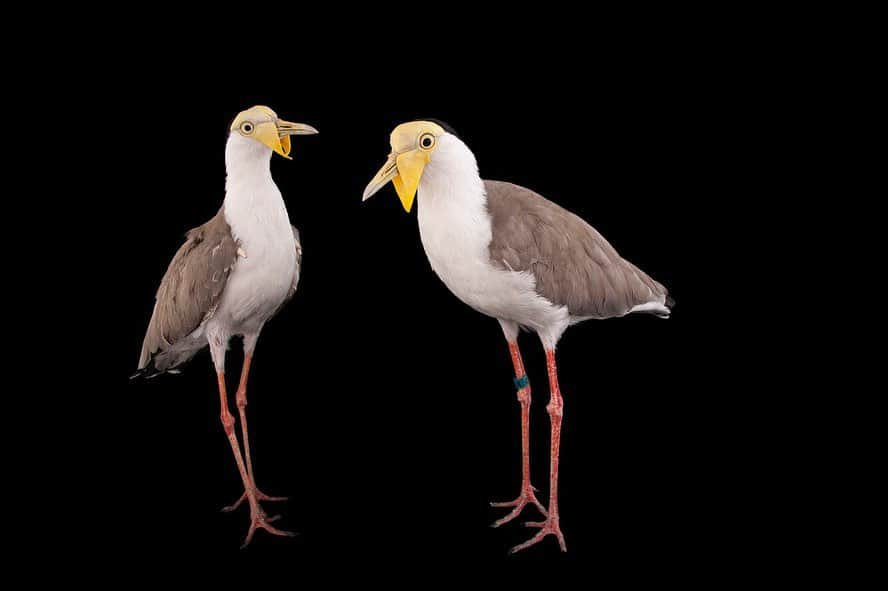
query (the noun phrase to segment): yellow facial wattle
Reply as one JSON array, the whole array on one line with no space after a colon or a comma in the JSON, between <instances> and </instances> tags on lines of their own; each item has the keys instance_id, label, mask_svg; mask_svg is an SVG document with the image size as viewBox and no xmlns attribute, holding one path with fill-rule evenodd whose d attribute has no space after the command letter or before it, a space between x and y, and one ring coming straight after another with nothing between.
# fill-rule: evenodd
<instances>
[{"instance_id":1,"label":"yellow facial wattle","mask_svg":"<svg viewBox=\"0 0 888 591\"><path fill-rule=\"evenodd\" d=\"M277 117L276 113L266 106L257 105L238 114L231 126L230 130L248 138L258 141L283 157L289 159L292 146L290 136L295 135L305 135L319 133L316 129L310 125L286 121Z\"/></svg>"},{"instance_id":2,"label":"yellow facial wattle","mask_svg":"<svg viewBox=\"0 0 888 591\"><path fill-rule=\"evenodd\" d=\"M392 132L390 140L392 148L392 152L384 165L365 188L362 200L366 200L377 192L390 180L406 212L411 211L422 175L426 165L430 162L439 137L445 133L442 127L432 122L416 121L400 125Z\"/></svg>"},{"instance_id":3,"label":"yellow facial wattle","mask_svg":"<svg viewBox=\"0 0 888 591\"><path fill-rule=\"evenodd\" d=\"M398 195L406 212L410 213L423 171L430 159L429 154L425 152L419 152L415 150L400 155L396 158L398 174L392 180Z\"/></svg>"}]
</instances>

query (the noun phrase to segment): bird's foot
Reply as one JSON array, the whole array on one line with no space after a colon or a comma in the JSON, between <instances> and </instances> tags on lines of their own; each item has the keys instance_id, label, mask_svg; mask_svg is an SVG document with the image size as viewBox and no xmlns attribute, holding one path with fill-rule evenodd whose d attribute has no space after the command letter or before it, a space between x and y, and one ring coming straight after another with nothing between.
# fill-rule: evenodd
<instances>
[{"instance_id":1,"label":"bird's foot","mask_svg":"<svg viewBox=\"0 0 888 591\"><path fill-rule=\"evenodd\" d=\"M257 529L263 529L273 535L287 537L294 537L296 533L278 529L268 524L280 518L279 515L267 517L260 507L255 511L251 512L251 524L247 535L240 549L246 548L250 543Z\"/></svg>"},{"instance_id":2,"label":"bird's foot","mask_svg":"<svg viewBox=\"0 0 888 591\"><path fill-rule=\"evenodd\" d=\"M560 528L557 514L550 514L544 522L528 522L524 524L528 527L541 527L540 531L529 540L512 548L509 553L512 554L527 548L539 542L547 535L556 535L562 552L566 552L566 544Z\"/></svg>"},{"instance_id":3,"label":"bird's foot","mask_svg":"<svg viewBox=\"0 0 888 591\"><path fill-rule=\"evenodd\" d=\"M544 516L547 516L547 511L537 499L534 492L536 490L531 484L522 488L522 491L518 498L512 501L504 502L490 502L491 507L514 507L514 509L507 515L490 525L495 528L509 522L517 517L528 503L535 505Z\"/></svg>"},{"instance_id":4,"label":"bird's foot","mask_svg":"<svg viewBox=\"0 0 888 591\"><path fill-rule=\"evenodd\" d=\"M282 496L277 497L266 495L257 488L254 489L257 501L265 501L276 502L288 500L288 497ZM247 500L246 490L237 501L231 505L223 507L221 511L224 512L231 512L237 509L243 502Z\"/></svg>"}]
</instances>

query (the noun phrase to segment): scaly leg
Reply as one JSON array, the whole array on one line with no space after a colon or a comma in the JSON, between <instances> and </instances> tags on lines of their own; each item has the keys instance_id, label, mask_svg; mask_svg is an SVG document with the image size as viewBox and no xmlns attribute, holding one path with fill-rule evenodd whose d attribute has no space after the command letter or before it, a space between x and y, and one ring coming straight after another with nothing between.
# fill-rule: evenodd
<instances>
[{"instance_id":1,"label":"scaly leg","mask_svg":"<svg viewBox=\"0 0 888 591\"><path fill-rule=\"evenodd\" d=\"M557 496L560 438L563 413L563 403L558 383L556 363L553 349L547 349L546 353L548 374L550 386L550 401L547 407L551 425L550 464L550 495L547 520L540 522L527 522L527 526L541 528L539 532L529 540L511 549L510 553L514 553L533 545L540 541L546 536L550 534L557 536L562 552L566 552L566 546L563 535L560 529Z\"/></svg>"},{"instance_id":2,"label":"scaly leg","mask_svg":"<svg viewBox=\"0 0 888 591\"><path fill-rule=\"evenodd\" d=\"M251 525L242 547L246 547L250 542L257 528L265 530L274 535L285 536L293 536L293 533L277 529L268 524L278 517L268 518L264 513L255 496L250 478L243 460L235 433L234 426L235 421L228 408L227 393L224 370L225 364L225 352L229 336L217 328L211 328L207 333L212 359L216 369L220 399L221 413L221 420L228 439L246 492L251 514Z\"/></svg>"},{"instance_id":3,"label":"scaly leg","mask_svg":"<svg viewBox=\"0 0 888 591\"><path fill-rule=\"evenodd\" d=\"M492 507L515 507L510 513L492 524L492 527L498 527L516 518L528 503L534 504L544 516L548 514L534 494L535 488L531 485L529 459L529 415L531 400L531 389L525 371L519 347L516 340L508 342L515 373L515 385L517 389L517 397L521 406L522 456L522 482L521 491L516 500L505 502L491 502Z\"/></svg>"},{"instance_id":4,"label":"scaly leg","mask_svg":"<svg viewBox=\"0 0 888 591\"><path fill-rule=\"evenodd\" d=\"M217 375L220 394L221 412L221 419L226 435L230 442L237 466L244 484L251 512L251 525L242 547L246 547L250 542L257 528L264 529L272 534L282 536L292 536L296 534L271 527L269 523L278 517L267 518L253 493L250 480L240 452L240 448L234 432L234 419L228 408L224 371L219 371Z\"/></svg>"},{"instance_id":5,"label":"scaly leg","mask_svg":"<svg viewBox=\"0 0 888 591\"><path fill-rule=\"evenodd\" d=\"M252 354L248 353L245 356L239 386L236 395L236 403L239 410L240 422L243 440L247 471L255 496L258 501L285 501L289 497L275 497L267 495L260 490L255 484L255 479L252 466L247 421L245 411L247 404L247 385L252 356ZM247 498L246 490L234 504L227 506L222 509L223 512L231 512L238 508Z\"/></svg>"}]
</instances>

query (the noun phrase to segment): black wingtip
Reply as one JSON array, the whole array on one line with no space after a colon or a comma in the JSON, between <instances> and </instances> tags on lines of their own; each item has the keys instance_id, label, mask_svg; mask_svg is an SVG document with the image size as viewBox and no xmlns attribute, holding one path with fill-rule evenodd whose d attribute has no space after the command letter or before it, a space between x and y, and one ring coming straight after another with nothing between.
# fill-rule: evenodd
<instances>
[{"instance_id":1,"label":"black wingtip","mask_svg":"<svg viewBox=\"0 0 888 591\"><path fill-rule=\"evenodd\" d=\"M136 371L136 372L129 376L129 380L133 380L140 379L147 377L147 372L144 368L142 369Z\"/></svg>"},{"instance_id":2,"label":"black wingtip","mask_svg":"<svg viewBox=\"0 0 888 591\"><path fill-rule=\"evenodd\" d=\"M130 380L141 379L149 379L157 376L165 372L159 371L154 365L153 359L144 367L139 369L133 374L129 378Z\"/></svg>"},{"instance_id":3,"label":"black wingtip","mask_svg":"<svg viewBox=\"0 0 888 591\"><path fill-rule=\"evenodd\" d=\"M667 307L671 308L675 306L675 301L671 296L667 295L666 297L665 304Z\"/></svg>"}]
</instances>

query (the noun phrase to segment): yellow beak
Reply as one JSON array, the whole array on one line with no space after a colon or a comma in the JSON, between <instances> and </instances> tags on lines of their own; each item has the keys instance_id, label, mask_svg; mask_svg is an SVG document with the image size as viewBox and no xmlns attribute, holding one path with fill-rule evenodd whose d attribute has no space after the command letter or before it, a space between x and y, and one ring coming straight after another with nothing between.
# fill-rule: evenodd
<instances>
[{"instance_id":1,"label":"yellow beak","mask_svg":"<svg viewBox=\"0 0 888 591\"><path fill-rule=\"evenodd\" d=\"M366 201L391 180L406 212L410 212L413 204L420 179L425 166L429 161L429 153L415 149L400 154L394 153L389 156L385 164L365 188L362 201Z\"/></svg>"},{"instance_id":2,"label":"yellow beak","mask_svg":"<svg viewBox=\"0 0 888 591\"><path fill-rule=\"evenodd\" d=\"M275 152L287 159L291 159L289 155L291 150L291 143L289 135L305 135L316 134L319 132L310 125L290 122L278 119L277 121L263 123L257 126L255 133L256 138Z\"/></svg>"}]
</instances>

